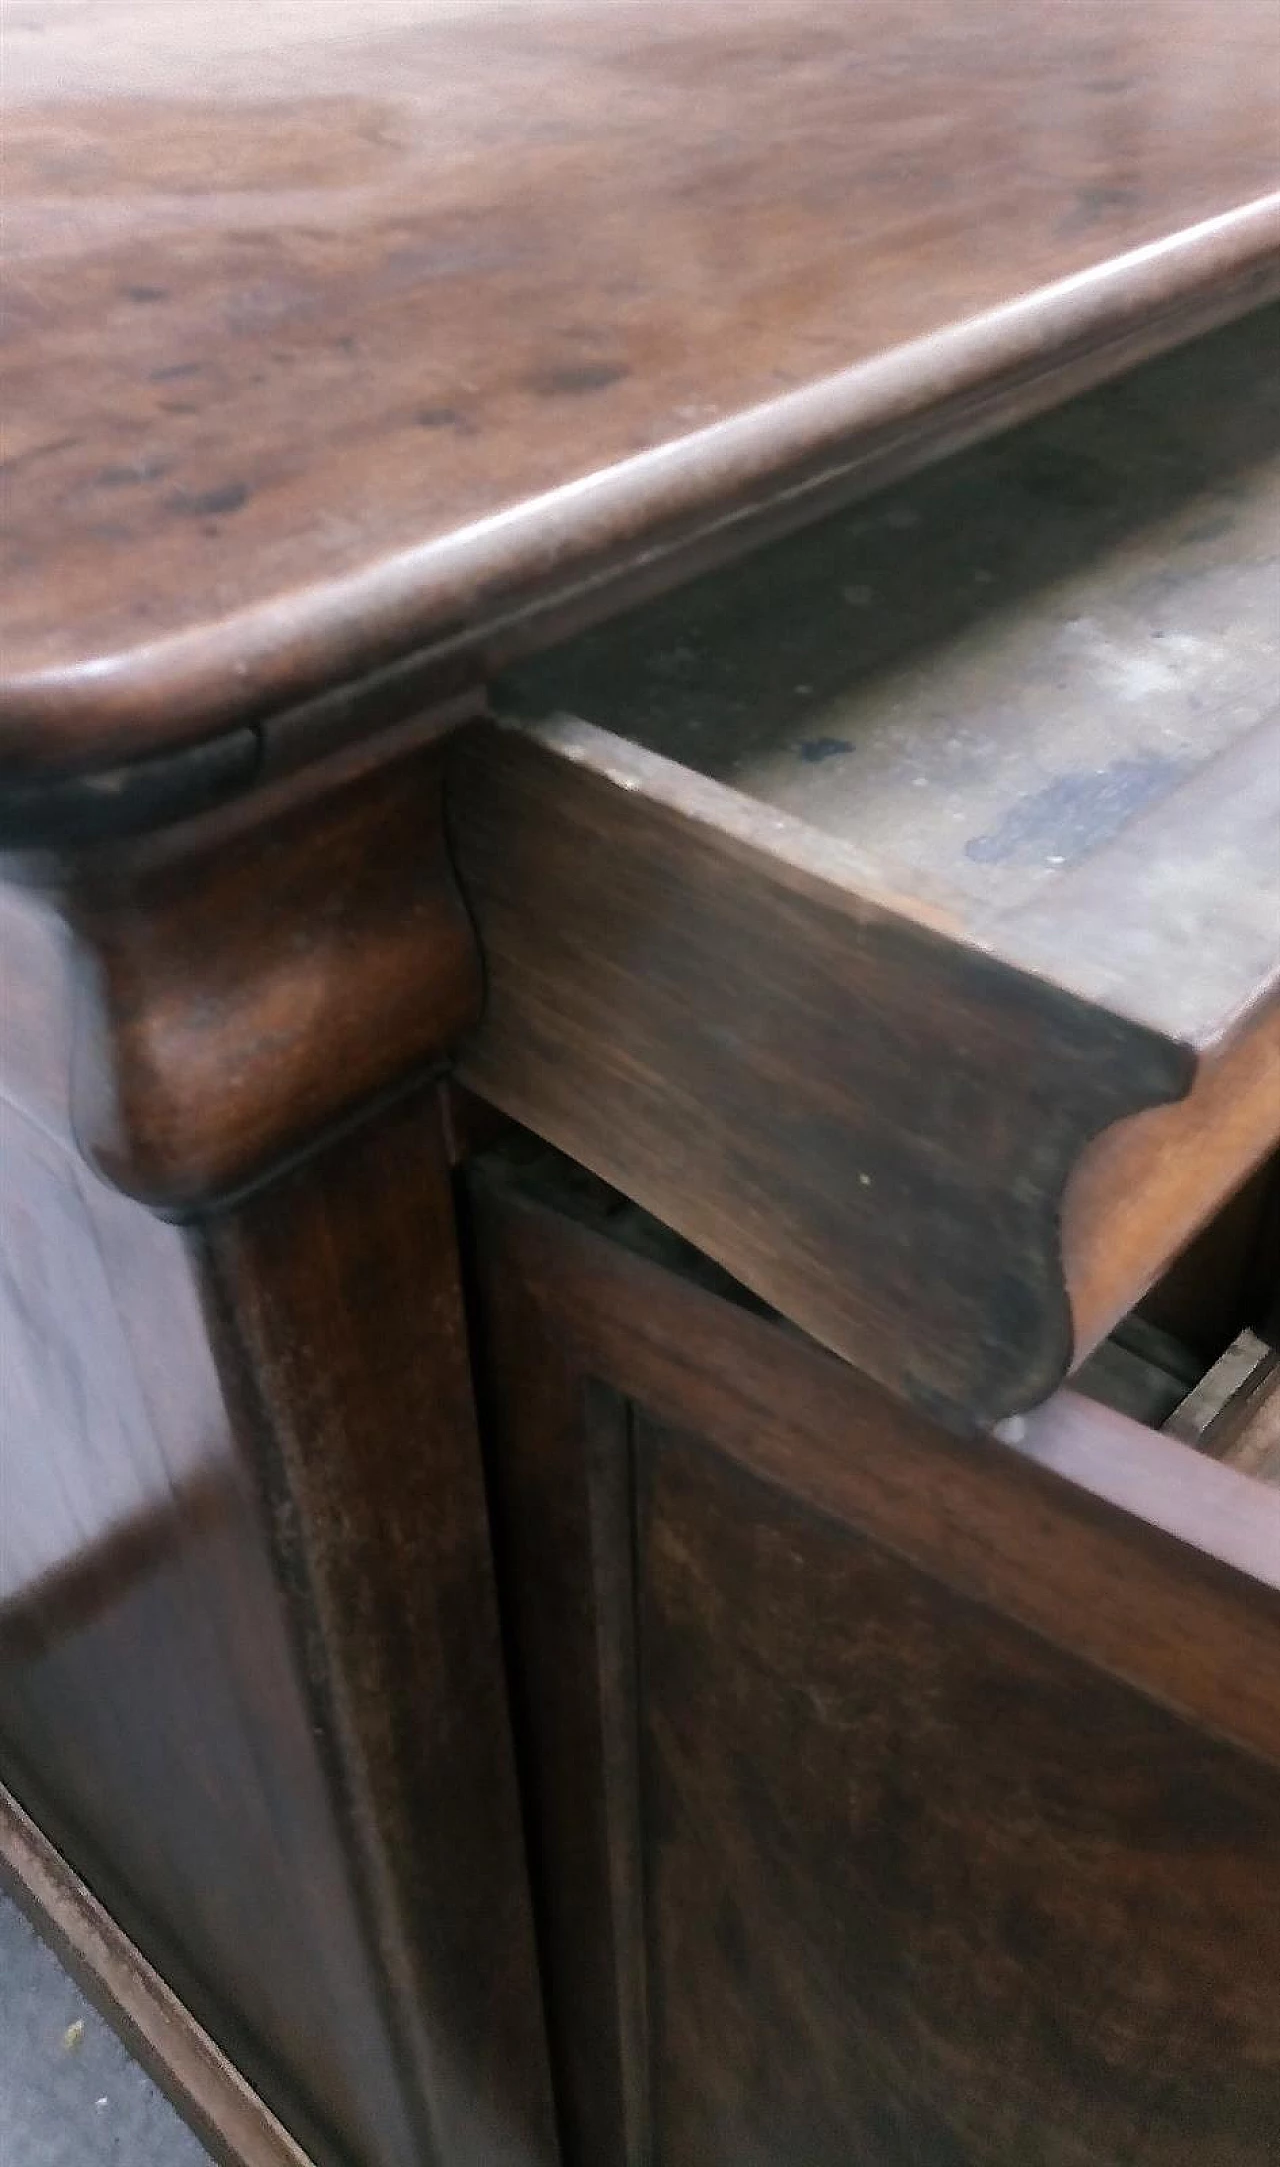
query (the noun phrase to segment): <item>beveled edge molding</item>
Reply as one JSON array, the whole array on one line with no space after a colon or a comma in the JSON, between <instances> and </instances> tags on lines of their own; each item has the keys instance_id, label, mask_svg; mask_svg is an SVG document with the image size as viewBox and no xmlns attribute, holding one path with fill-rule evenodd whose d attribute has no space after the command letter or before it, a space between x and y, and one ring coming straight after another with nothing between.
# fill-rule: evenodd
<instances>
[{"instance_id":1,"label":"beveled edge molding","mask_svg":"<svg viewBox=\"0 0 1280 2167\"><path fill-rule=\"evenodd\" d=\"M251 731L264 714L304 707L334 686L416 659L424 699L438 696L435 669L455 674L464 657L486 674L762 540L793 528L1280 296L1280 191L1273 191L644 450L333 579L79 666L0 677L0 730L9 758L0 803L11 779L28 786L22 810L34 818L36 792L62 774L249 730L235 757L252 761ZM107 818L125 769L111 768L106 805L73 786L48 819ZM177 767L176 787L202 787Z\"/></svg>"},{"instance_id":2,"label":"beveled edge molding","mask_svg":"<svg viewBox=\"0 0 1280 2167\"><path fill-rule=\"evenodd\" d=\"M65 869L61 904L77 938L70 1124L85 1159L111 1184L155 1209L179 1216L230 1199L374 1102L433 1072L479 1012L483 987L475 939L448 862L441 808L442 745L409 732L389 747L386 738L270 784L247 800L135 841L84 853Z\"/></svg>"},{"instance_id":3,"label":"beveled edge molding","mask_svg":"<svg viewBox=\"0 0 1280 2167\"><path fill-rule=\"evenodd\" d=\"M81 1988L221 2167L313 2167L306 2155L24 1811L17 1799L0 1783L0 1882Z\"/></svg>"}]
</instances>

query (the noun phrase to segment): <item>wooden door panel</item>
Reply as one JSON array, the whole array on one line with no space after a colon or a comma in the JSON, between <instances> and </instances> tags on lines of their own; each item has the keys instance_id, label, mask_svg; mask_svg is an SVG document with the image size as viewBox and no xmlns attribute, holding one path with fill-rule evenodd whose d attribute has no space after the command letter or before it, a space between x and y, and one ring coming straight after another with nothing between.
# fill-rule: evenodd
<instances>
[{"instance_id":1,"label":"wooden door panel","mask_svg":"<svg viewBox=\"0 0 1280 2167\"><path fill-rule=\"evenodd\" d=\"M540 1205L487 1189L479 1178L479 1242L492 1412L490 1446L521 1714L552 2027L572 2162L688 2167L1263 2167L1280 2126L1280 2030L1272 1991L1280 1959L1280 1786L1275 1769L1063 1644L970 1597L868 1529L855 1505L830 1509L745 1466L727 1406L747 1340L804 1427L804 1364L832 1365L773 1319L749 1315ZM811 1449L876 1451L864 1415L850 1439L813 1434ZM1195 1635L1194 1579L1187 1575L1187 1634ZM1009 1514L1029 1509L1011 1480ZM844 1372L850 1406L865 1386Z\"/></svg>"},{"instance_id":2,"label":"wooden door panel","mask_svg":"<svg viewBox=\"0 0 1280 2167\"><path fill-rule=\"evenodd\" d=\"M871 2167L996 2160L1093 2167L1100 2161L1262 2162L1280 2124L1280 2056L1270 1985L1280 1953L1280 1805L1273 1779L1141 1697L946 1590L845 1527L797 1507L693 1441L638 1416L634 1428L644 1496L639 1575L647 1918L653 1965L653 2069L660 2158Z\"/></svg>"}]
</instances>

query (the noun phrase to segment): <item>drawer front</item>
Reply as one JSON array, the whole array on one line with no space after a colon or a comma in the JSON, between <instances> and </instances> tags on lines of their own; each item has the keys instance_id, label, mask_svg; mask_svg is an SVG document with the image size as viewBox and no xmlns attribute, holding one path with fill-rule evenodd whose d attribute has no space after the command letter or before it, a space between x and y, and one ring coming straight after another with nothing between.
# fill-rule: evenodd
<instances>
[{"instance_id":1,"label":"drawer front","mask_svg":"<svg viewBox=\"0 0 1280 2167\"><path fill-rule=\"evenodd\" d=\"M459 1058L463 1081L676 1228L802 1328L896 1392L959 1426L983 1425L1041 1402L1267 1150L1280 1128L1280 1008L1264 1005L1220 1060L1199 1062L1189 1048L971 946L922 916L863 895L839 851L793 821L769 820L737 794L584 724L525 731L482 724L458 740L447 783L454 856L485 955L485 1015ZM1096 1177L1087 1164L1093 1138L1120 1121L1114 1137ZM1074 1169L1077 1183L1062 1247L1063 1196Z\"/></svg>"}]
</instances>

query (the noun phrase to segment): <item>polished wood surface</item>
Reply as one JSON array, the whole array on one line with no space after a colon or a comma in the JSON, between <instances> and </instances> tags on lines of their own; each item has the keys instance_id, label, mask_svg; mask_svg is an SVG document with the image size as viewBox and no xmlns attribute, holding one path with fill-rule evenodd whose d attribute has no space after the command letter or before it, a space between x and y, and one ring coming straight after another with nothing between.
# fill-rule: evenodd
<instances>
[{"instance_id":1,"label":"polished wood surface","mask_svg":"<svg viewBox=\"0 0 1280 2167\"><path fill-rule=\"evenodd\" d=\"M739 1302L665 1233L576 1174L509 1150L483 1161L472 1178L492 1405L491 1463L524 1733L552 2025L572 2167L607 2159L624 2167L919 2167L924 2160L986 2167L1266 2167L1280 2116L1280 2030L1275 2007L1280 1859L1280 1498L1235 1472L1066 1394L1011 1444L954 1444L774 1320Z\"/></svg>"},{"instance_id":2,"label":"polished wood surface","mask_svg":"<svg viewBox=\"0 0 1280 2167\"><path fill-rule=\"evenodd\" d=\"M9 1786L123 1931L299 2143L324 2167L550 2167L555 2157L478 1461L474 1445L449 1195L434 1096L428 1091L208 1225L178 1229L101 1184L64 1143L12 1106L0 1107L4 1542L0 1546L0 1749Z\"/></svg>"},{"instance_id":3,"label":"polished wood surface","mask_svg":"<svg viewBox=\"0 0 1280 2167\"><path fill-rule=\"evenodd\" d=\"M35 0L6 31L7 594L2 753L9 777L86 768L213 736L424 648L469 642L484 657L546 639L538 610L609 608L628 584L679 576L691 552L737 549L756 514L789 518L1080 385L1275 291L1280 260L1273 13L1268 0L1147 0L1138 8L986 0L976 11L771 0L745 18L726 0L638 7L625 0L450 0L333 0L258 17L203 1L170 17L128 0L90 18L71 0Z\"/></svg>"},{"instance_id":4,"label":"polished wood surface","mask_svg":"<svg viewBox=\"0 0 1280 2167\"><path fill-rule=\"evenodd\" d=\"M45 1838L8 1791L0 1785L0 1881L155 2081L164 2089L220 2167L311 2167L309 2160L231 2064Z\"/></svg>"}]
</instances>

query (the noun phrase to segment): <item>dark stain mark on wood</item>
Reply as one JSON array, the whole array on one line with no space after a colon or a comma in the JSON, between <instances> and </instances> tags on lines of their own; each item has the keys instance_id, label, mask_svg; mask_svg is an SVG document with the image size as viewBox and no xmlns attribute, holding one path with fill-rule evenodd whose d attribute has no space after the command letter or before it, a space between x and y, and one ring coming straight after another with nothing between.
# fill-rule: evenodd
<instances>
[{"instance_id":1,"label":"dark stain mark on wood","mask_svg":"<svg viewBox=\"0 0 1280 2167\"><path fill-rule=\"evenodd\" d=\"M424 407L417 412L415 419L417 426L429 430L451 430L457 433L470 435L475 433L475 426L470 417L458 409L447 405Z\"/></svg>"},{"instance_id":2,"label":"dark stain mark on wood","mask_svg":"<svg viewBox=\"0 0 1280 2167\"><path fill-rule=\"evenodd\" d=\"M251 493L247 485L234 481L199 493L181 493L169 498L169 509L193 517L213 517L234 512L245 504Z\"/></svg>"},{"instance_id":3,"label":"dark stain mark on wood","mask_svg":"<svg viewBox=\"0 0 1280 2167\"><path fill-rule=\"evenodd\" d=\"M194 361L169 364L152 370L148 373L148 380L155 383L164 383L190 377L201 373L203 364Z\"/></svg>"},{"instance_id":4,"label":"dark stain mark on wood","mask_svg":"<svg viewBox=\"0 0 1280 2167\"><path fill-rule=\"evenodd\" d=\"M1086 186L1078 192L1074 206L1061 220L1055 230L1057 239L1069 239L1138 209L1140 200L1135 188L1120 186Z\"/></svg>"},{"instance_id":5,"label":"dark stain mark on wood","mask_svg":"<svg viewBox=\"0 0 1280 2167\"><path fill-rule=\"evenodd\" d=\"M965 856L978 863L1001 864L1014 859L1072 864L1114 838L1137 813L1163 796L1189 774L1192 763L1158 754L1113 760L1106 768L1063 774L1014 804L995 828L965 845Z\"/></svg>"},{"instance_id":6,"label":"dark stain mark on wood","mask_svg":"<svg viewBox=\"0 0 1280 2167\"><path fill-rule=\"evenodd\" d=\"M601 361L563 364L536 371L529 378L529 387L540 397L572 396L605 390L627 378L631 372L626 365Z\"/></svg>"},{"instance_id":7,"label":"dark stain mark on wood","mask_svg":"<svg viewBox=\"0 0 1280 2167\"><path fill-rule=\"evenodd\" d=\"M169 290L162 287L138 284L125 286L122 290L125 299L138 304L150 304L166 301L169 297Z\"/></svg>"},{"instance_id":8,"label":"dark stain mark on wood","mask_svg":"<svg viewBox=\"0 0 1280 2167\"><path fill-rule=\"evenodd\" d=\"M164 476L170 469L172 461L158 458L144 459L102 468L93 479L98 487L111 489L151 482Z\"/></svg>"},{"instance_id":9,"label":"dark stain mark on wood","mask_svg":"<svg viewBox=\"0 0 1280 2167\"><path fill-rule=\"evenodd\" d=\"M850 752L853 748L847 739L823 736L800 742L799 751L801 760L808 764L818 764Z\"/></svg>"}]
</instances>

